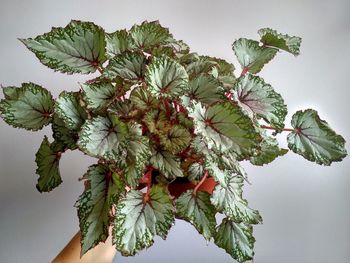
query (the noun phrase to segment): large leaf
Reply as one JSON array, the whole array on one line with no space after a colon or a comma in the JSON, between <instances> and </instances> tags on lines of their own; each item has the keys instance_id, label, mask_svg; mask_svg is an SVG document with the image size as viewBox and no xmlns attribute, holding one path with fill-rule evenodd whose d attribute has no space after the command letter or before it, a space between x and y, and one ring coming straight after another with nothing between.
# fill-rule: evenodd
<instances>
[{"instance_id":1,"label":"large leaf","mask_svg":"<svg viewBox=\"0 0 350 263\"><path fill-rule=\"evenodd\" d=\"M284 123L285 117L287 113L287 108L285 104L283 99L280 94L274 91L274 89L261 78L250 74L246 74L246 75L239 78L235 85L233 89L233 97L244 109L252 118L255 114L260 117L275 127L281 129L284 127Z\"/></svg>"},{"instance_id":2,"label":"large leaf","mask_svg":"<svg viewBox=\"0 0 350 263\"><path fill-rule=\"evenodd\" d=\"M101 66L105 59L105 34L102 28L90 22L85 22L72 20L65 28L54 28L48 33L38 36L34 39L30 38L21 40L38 58L43 64L56 71L60 71L64 73L81 73L85 74L95 72L98 66Z\"/></svg>"},{"instance_id":3,"label":"large leaf","mask_svg":"<svg viewBox=\"0 0 350 263\"><path fill-rule=\"evenodd\" d=\"M155 108L159 103L159 101L155 98L154 98L146 87L141 87L143 86L139 87L134 88L130 94L130 99L135 106L137 108L141 110L147 110L153 108Z\"/></svg>"},{"instance_id":4,"label":"large leaf","mask_svg":"<svg viewBox=\"0 0 350 263\"><path fill-rule=\"evenodd\" d=\"M182 171L180 166L181 164L179 158L175 155L171 154L170 152L164 151L155 151L150 159L150 162L154 168L159 170L161 174L165 176L168 180L173 180L177 177L183 177L184 175Z\"/></svg>"},{"instance_id":5,"label":"large leaf","mask_svg":"<svg viewBox=\"0 0 350 263\"><path fill-rule=\"evenodd\" d=\"M214 235L215 231L216 221L215 217L216 211L214 207L210 201L210 194L206 192L201 191L194 194L193 190L188 190L176 199L176 206L177 216L182 219L188 221L195 226L199 233L203 235L205 239L209 240Z\"/></svg>"},{"instance_id":6,"label":"large leaf","mask_svg":"<svg viewBox=\"0 0 350 263\"><path fill-rule=\"evenodd\" d=\"M172 36L169 32L168 28L166 28L162 27L159 23L159 21L154 21L148 22L146 21L139 25L135 25L131 28L130 33L136 47L139 48L147 50L152 47L157 46L168 43L172 38Z\"/></svg>"},{"instance_id":7,"label":"large leaf","mask_svg":"<svg viewBox=\"0 0 350 263\"><path fill-rule=\"evenodd\" d=\"M121 148L121 144L126 138L128 131L127 125L121 121L120 121L118 117L110 113L107 117L98 116L87 121L83 125L79 134L79 139L77 143L79 148L84 152L89 155L94 157L98 157L110 160L117 160L120 158Z\"/></svg>"},{"instance_id":8,"label":"large leaf","mask_svg":"<svg viewBox=\"0 0 350 263\"><path fill-rule=\"evenodd\" d=\"M234 42L232 47L240 64L242 68L254 74L258 73L266 63L267 63L277 54L277 49L273 48L259 46L259 42L250 39L240 38Z\"/></svg>"},{"instance_id":9,"label":"large leaf","mask_svg":"<svg viewBox=\"0 0 350 263\"><path fill-rule=\"evenodd\" d=\"M300 51L301 38L299 37L294 36L290 36L286 34L280 34L276 31L269 28L263 28L258 31L259 34L261 38L261 41L264 45L269 46L276 47L291 53L296 56L297 55L299 55Z\"/></svg>"},{"instance_id":10,"label":"large leaf","mask_svg":"<svg viewBox=\"0 0 350 263\"><path fill-rule=\"evenodd\" d=\"M164 189L159 186L153 186L150 191L149 199L146 203L144 199L144 194L140 191L132 190L127 193L126 197L121 200L117 206L113 232L113 243L116 244L116 249L121 252L124 256L130 256L134 255L139 251L150 246L154 243L154 236L158 235L165 239L170 228L174 221L174 207L171 199L168 193Z\"/></svg>"},{"instance_id":11,"label":"large leaf","mask_svg":"<svg viewBox=\"0 0 350 263\"><path fill-rule=\"evenodd\" d=\"M345 141L343 137L339 135L329 126L327 122L321 119L316 111L311 109L308 109L304 111L298 111L293 115L291 123L294 129L294 131L289 134L287 138L288 142L288 147L294 152L301 155L305 158L318 164L329 165L333 162L341 161L348 154L344 147Z\"/></svg>"},{"instance_id":12,"label":"large leaf","mask_svg":"<svg viewBox=\"0 0 350 263\"><path fill-rule=\"evenodd\" d=\"M62 182L59 169L59 161L61 157L62 152L55 150L52 144L48 140L47 136L44 136L44 138L35 156L36 156L35 161L37 165L36 173L39 175L38 183L37 183L36 187L39 192L48 192L59 186Z\"/></svg>"},{"instance_id":13,"label":"large leaf","mask_svg":"<svg viewBox=\"0 0 350 263\"><path fill-rule=\"evenodd\" d=\"M224 212L227 216L232 218L234 221L239 222L243 221L247 223L254 224L261 223L262 219L258 211L250 208L246 200L242 197L244 181L244 177L234 174L230 171L226 170L222 170L213 165L208 169L210 173L219 183L215 188L213 192L211 197L211 201L218 211Z\"/></svg>"},{"instance_id":14,"label":"large leaf","mask_svg":"<svg viewBox=\"0 0 350 263\"><path fill-rule=\"evenodd\" d=\"M41 129L52 121L52 114L54 110L54 101L49 91L40 86L33 83L23 83L20 88L14 87L7 87L3 88L5 99L0 100L0 115L6 123L17 128L22 128L35 131Z\"/></svg>"},{"instance_id":15,"label":"large leaf","mask_svg":"<svg viewBox=\"0 0 350 263\"><path fill-rule=\"evenodd\" d=\"M55 110L56 114L62 119L66 127L73 130L79 130L87 118L87 114L84 108L80 104L80 96L78 92L71 92L63 91L59 96L56 101Z\"/></svg>"},{"instance_id":16,"label":"large leaf","mask_svg":"<svg viewBox=\"0 0 350 263\"><path fill-rule=\"evenodd\" d=\"M132 41L131 37L127 31L125 30L118 30L118 31L111 33L107 33L106 36L106 57L110 59L117 55L129 50L129 51L133 49Z\"/></svg>"},{"instance_id":17,"label":"large leaf","mask_svg":"<svg viewBox=\"0 0 350 263\"><path fill-rule=\"evenodd\" d=\"M227 218L224 218L221 224L218 226L216 235L215 235L214 239L217 246L222 248L236 260L241 263L252 259L254 255L254 251L253 251L255 240L252 234L253 230L252 226L248 225L244 223L237 223Z\"/></svg>"},{"instance_id":18,"label":"large leaf","mask_svg":"<svg viewBox=\"0 0 350 263\"><path fill-rule=\"evenodd\" d=\"M221 151L232 150L237 153L241 157L252 155L254 151L261 139L250 118L243 113L240 108L228 102L216 103L208 107L207 109L200 104L202 103L197 103L194 110L190 115L194 120L196 124L196 133L202 135L206 140L209 148L215 147Z\"/></svg>"},{"instance_id":19,"label":"large leaf","mask_svg":"<svg viewBox=\"0 0 350 263\"><path fill-rule=\"evenodd\" d=\"M145 63L146 63L146 57L140 52L125 52L116 56L110 60L108 65L103 72L103 76L109 79L114 79L118 77L127 80L135 82L143 79Z\"/></svg>"},{"instance_id":20,"label":"large leaf","mask_svg":"<svg viewBox=\"0 0 350 263\"><path fill-rule=\"evenodd\" d=\"M149 89L152 95L156 97L170 98L174 99L184 94L188 89L188 76L185 68L175 61L165 56L160 57L154 57L151 62L148 66L146 72L145 79Z\"/></svg>"},{"instance_id":21,"label":"large leaf","mask_svg":"<svg viewBox=\"0 0 350 263\"><path fill-rule=\"evenodd\" d=\"M214 77L209 75L202 74L197 77L193 79L189 82L189 89L188 96L192 99L194 99L202 103L207 104L211 104L218 101L222 100L224 92L220 82L215 78Z\"/></svg>"},{"instance_id":22,"label":"large leaf","mask_svg":"<svg viewBox=\"0 0 350 263\"><path fill-rule=\"evenodd\" d=\"M112 219L112 214L111 209L113 204L116 204L120 196L124 191L124 186L120 178L106 165L99 165L91 165L83 179L88 179L89 186L79 198L75 205L78 209L79 222L81 235L81 255L85 254L90 249L99 244L99 242L105 242L108 237L108 229Z\"/></svg>"},{"instance_id":23,"label":"large leaf","mask_svg":"<svg viewBox=\"0 0 350 263\"><path fill-rule=\"evenodd\" d=\"M80 84L84 92L83 94L83 98L87 105L87 107L93 110L97 111L101 110L106 109L119 94L117 92L117 88L109 82L104 82L100 83L96 83L90 84L86 83Z\"/></svg>"}]
</instances>

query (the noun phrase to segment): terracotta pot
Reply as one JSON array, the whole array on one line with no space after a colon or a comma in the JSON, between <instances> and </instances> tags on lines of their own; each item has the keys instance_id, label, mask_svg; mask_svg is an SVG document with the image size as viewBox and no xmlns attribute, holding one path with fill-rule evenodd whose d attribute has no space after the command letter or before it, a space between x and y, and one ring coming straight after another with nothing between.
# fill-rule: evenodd
<instances>
[{"instance_id":1,"label":"terracotta pot","mask_svg":"<svg viewBox=\"0 0 350 263\"><path fill-rule=\"evenodd\" d=\"M176 197L177 198L178 197L184 192L191 189L193 189L197 186L195 184L188 182L190 183L174 183L170 184L168 188L171 195ZM211 195L217 183L212 177L208 177L200 186L198 189L198 191L205 191L209 193Z\"/></svg>"}]
</instances>

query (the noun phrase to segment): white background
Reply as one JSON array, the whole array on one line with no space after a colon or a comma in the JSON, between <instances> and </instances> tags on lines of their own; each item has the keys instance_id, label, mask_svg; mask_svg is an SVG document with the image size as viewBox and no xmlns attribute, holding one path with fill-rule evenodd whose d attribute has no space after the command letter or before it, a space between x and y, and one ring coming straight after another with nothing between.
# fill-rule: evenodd
<instances>
[{"instance_id":1,"label":"white background","mask_svg":"<svg viewBox=\"0 0 350 263\"><path fill-rule=\"evenodd\" d=\"M296 57L282 52L262 70L261 76L284 96L289 109L288 121L295 110L313 107L339 133L350 141L349 107L350 15L350 2L346 0L318 1L295 0L283 1L236 1L232 0L200 1L179 0L169 1L136 0L132 1L34 0L0 0L0 82L3 86L16 85L30 81L42 85L51 91L55 97L63 90L78 90L78 81L83 81L87 76L61 74L45 67L16 39L31 37L47 32L54 26L64 26L72 19L90 20L104 27L107 32L129 27L144 20L160 20L161 24L168 27L175 37L184 40L195 52L224 58L237 65L231 47L232 42L239 37L258 38L257 29L264 27L271 27L281 32L303 37L300 57ZM259 209L264 219L264 224L255 227L256 247L255 263L291 263L318 262L347 263L350 257L350 173L349 157L341 163L335 163L330 167L321 167L291 153L269 165L262 168L246 165L252 184L245 187L245 196L253 208ZM35 188L37 177L35 173L35 154L45 134L52 136L49 126L37 133L11 128L0 119L0 263L31 262L50 262L78 230L78 221L73 204L84 188L77 180L94 161L77 151L64 153L61 163L61 172L64 182L59 188L48 194L39 194ZM153 247L132 258L123 258L118 253L115 262L209 262L234 262L223 250L205 242L189 224L177 220L166 242L158 238ZM285 133L278 138L285 147Z\"/></svg>"}]
</instances>

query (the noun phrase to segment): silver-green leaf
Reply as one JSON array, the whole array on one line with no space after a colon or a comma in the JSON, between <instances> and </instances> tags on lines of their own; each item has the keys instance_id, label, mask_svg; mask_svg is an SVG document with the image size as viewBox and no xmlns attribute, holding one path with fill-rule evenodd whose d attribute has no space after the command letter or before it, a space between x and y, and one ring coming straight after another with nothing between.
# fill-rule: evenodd
<instances>
[{"instance_id":1,"label":"silver-green leaf","mask_svg":"<svg viewBox=\"0 0 350 263\"><path fill-rule=\"evenodd\" d=\"M329 166L333 162L338 162L347 156L347 152L344 146L345 142L344 138L336 133L329 125L327 122L321 119L316 111L311 109L309 109L302 111L297 111L292 117L291 123L294 129L294 131L289 134L287 138L288 142L288 147L294 152L301 155L305 158L316 163Z\"/></svg>"},{"instance_id":2,"label":"silver-green leaf","mask_svg":"<svg viewBox=\"0 0 350 263\"><path fill-rule=\"evenodd\" d=\"M106 57L109 59L113 58L113 57L126 51L131 51L133 48L132 40L130 35L129 34L126 30L118 30L118 31L111 33L107 33L106 36Z\"/></svg>"},{"instance_id":3,"label":"silver-green leaf","mask_svg":"<svg viewBox=\"0 0 350 263\"><path fill-rule=\"evenodd\" d=\"M165 239L170 228L174 222L174 208L173 203L168 193L161 186L153 186L150 191L148 200L144 201L144 195L141 191L133 190L129 191L126 195L119 203L116 209L116 215L114 223L113 236L113 243L116 244L116 249L121 252L123 256L132 256L142 249L149 247L153 244L155 235L158 235L164 239Z\"/></svg>"},{"instance_id":4,"label":"silver-green leaf","mask_svg":"<svg viewBox=\"0 0 350 263\"><path fill-rule=\"evenodd\" d=\"M184 94L188 89L188 76L186 71L184 67L174 60L164 56L161 57L154 57L151 62L147 67L145 78L147 84L150 91L153 96L157 98L161 97L166 98L170 98L174 99Z\"/></svg>"},{"instance_id":5,"label":"silver-green leaf","mask_svg":"<svg viewBox=\"0 0 350 263\"><path fill-rule=\"evenodd\" d=\"M200 191L194 194L193 190L189 190L184 192L181 196L176 199L176 207L177 217L188 221L195 226L199 233L203 235L206 240L210 240L213 236L215 232L216 222L215 216L216 212L215 207L211 204L210 199L210 194L206 192Z\"/></svg>"},{"instance_id":6,"label":"silver-green leaf","mask_svg":"<svg viewBox=\"0 0 350 263\"><path fill-rule=\"evenodd\" d=\"M100 83L90 83L92 84L84 83L80 84L83 91L83 98L86 103L87 108L97 111L105 109L111 104L116 97L117 93L117 89L112 83L108 82L102 82Z\"/></svg>"},{"instance_id":7,"label":"silver-green leaf","mask_svg":"<svg viewBox=\"0 0 350 263\"><path fill-rule=\"evenodd\" d=\"M223 98L224 91L219 80L218 80L212 76L204 74L201 74L189 81L189 89L188 96L192 99L194 99L204 104L208 104L208 105L218 101L222 100Z\"/></svg>"},{"instance_id":8,"label":"silver-green leaf","mask_svg":"<svg viewBox=\"0 0 350 263\"><path fill-rule=\"evenodd\" d=\"M52 114L54 110L54 101L50 92L44 88L33 83L23 83L20 88L14 87L7 87L3 88L5 99L0 100L0 115L6 123L14 127L35 131L39 130L50 123L52 119Z\"/></svg>"},{"instance_id":9,"label":"silver-green leaf","mask_svg":"<svg viewBox=\"0 0 350 263\"><path fill-rule=\"evenodd\" d=\"M221 224L217 227L217 232L214 238L215 243L218 247L222 248L236 260L241 263L249 260L253 259L254 253L254 247L255 239L252 234L253 230L252 226L248 225L244 223L237 223L233 221L228 218L224 218Z\"/></svg>"},{"instance_id":10,"label":"silver-green leaf","mask_svg":"<svg viewBox=\"0 0 350 263\"><path fill-rule=\"evenodd\" d=\"M258 33L261 37L261 41L264 45L269 46L275 47L286 51L296 56L299 55L300 51L301 38L299 37L294 36L290 36L286 34L281 34L276 31L269 28L263 28L258 31Z\"/></svg>"},{"instance_id":11,"label":"silver-green leaf","mask_svg":"<svg viewBox=\"0 0 350 263\"><path fill-rule=\"evenodd\" d=\"M277 49L268 47L263 47L259 45L259 42L252 40L244 38L240 38L234 42L232 47L240 64L242 67L242 69L250 72L253 74L259 73L263 66L271 60L277 54Z\"/></svg>"},{"instance_id":12,"label":"silver-green leaf","mask_svg":"<svg viewBox=\"0 0 350 263\"><path fill-rule=\"evenodd\" d=\"M174 155L167 151L155 151L150 159L150 161L151 165L156 169L158 169L162 175L164 175L167 179L172 180L173 180L177 177L183 177L184 175L182 170L181 169L181 163L179 158L175 155Z\"/></svg>"},{"instance_id":13,"label":"silver-green leaf","mask_svg":"<svg viewBox=\"0 0 350 263\"><path fill-rule=\"evenodd\" d=\"M42 63L52 69L65 73L81 73L86 74L96 72L97 66L101 66L105 59L105 34L102 28L90 22L85 22L73 20L64 28L54 28L49 32L34 38L20 39L38 58Z\"/></svg>"},{"instance_id":14,"label":"silver-green leaf","mask_svg":"<svg viewBox=\"0 0 350 263\"><path fill-rule=\"evenodd\" d=\"M281 129L284 127L284 121L287 114L287 107L284 103L282 96L278 93L268 84L261 78L257 76L252 75L248 73L244 76L240 77L237 82L236 82L232 91L233 95L233 99L238 102L251 117L257 116L262 118L276 128Z\"/></svg>"},{"instance_id":15,"label":"silver-green leaf","mask_svg":"<svg viewBox=\"0 0 350 263\"><path fill-rule=\"evenodd\" d=\"M83 124L87 118L87 114L84 107L80 105L80 94L77 92L71 92L63 91L59 96L56 101L55 108L55 112L64 122L66 127L73 130L78 131Z\"/></svg>"},{"instance_id":16,"label":"silver-green leaf","mask_svg":"<svg viewBox=\"0 0 350 263\"><path fill-rule=\"evenodd\" d=\"M78 209L79 222L81 235L81 256L89 250L97 245L101 242L105 242L108 237L108 229L112 219L112 205L116 204L121 195L124 191L124 187L123 183L116 173L111 170L109 166L99 164L90 166L84 178L87 180L89 186L78 199L75 205Z\"/></svg>"},{"instance_id":17,"label":"silver-green leaf","mask_svg":"<svg viewBox=\"0 0 350 263\"><path fill-rule=\"evenodd\" d=\"M126 138L128 132L128 128L126 124L120 121L118 117L110 113L107 117L98 116L91 119L85 122L81 129L79 135L79 139L77 143L79 148L84 152L90 156L103 158L109 160L119 160L121 151L121 144Z\"/></svg>"}]
</instances>

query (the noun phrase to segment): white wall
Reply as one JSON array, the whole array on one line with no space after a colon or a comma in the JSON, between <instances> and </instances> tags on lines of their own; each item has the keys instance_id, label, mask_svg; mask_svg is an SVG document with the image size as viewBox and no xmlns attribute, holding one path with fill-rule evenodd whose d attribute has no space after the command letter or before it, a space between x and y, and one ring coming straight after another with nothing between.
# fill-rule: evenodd
<instances>
[{"instance_id":1,"label":"white wall","mask_svg":"<svg viewBox=\"0 0 350 263\"><path fill-rule=\"evenodd\" d=\"M240 37L258 38L257 32L259 28L268 26L283 32L301 36L303 40L300 57L295 58L291 55L282 53L263 69L262 76L282 94L289 107L288 121L297 109L313 107L319 111L321 118L326 119L335 130L350 141L349 106L350 16L350 2L346 0L320 1L291 0L285 1L239 1L235 0L197 1L182 0L170 1L151 0L117 1L62 0L58 1L38 0L1 0L0 11L0 83L5 86L31 81L47 87L56 96L63 90L78 90L77 82L87 78L75 75L69 76L54 72L41 64L17 39L36 36L50 30L51 26L64 26L72 19L90 20L102 26L109 32L118 29L127 28L146 19L151 20L159 19L163 25L169 27L174 36L187 42L193 50L203 54L221 57L236 63L231 47L233 40ZM255 227L257 263L291 263L318 262L347 263L350 257L350 173L349 158L330 167L317 166L289 152L286 156L263 168L258 168L246 165L252 185L245 187L245 194L252 207L260 209L265 224ZM0 119L0 262L8 263L21 262L49 262L78 230L78 223L74 203L84 187L77 180L94 160L78 152L70 152L64 155L61 164L61 170L64 182L59 188L48 194L39 194L35 188L36 181L34 155L40 144L44 134L51 135L49 127L37 133L11 128ZM224 251L204 241L189 224L178 221L170 233L167 242L157 239L153 247L133 258L122 258L119 254L115 262L234 262ZM285 146L285 135L281 135L281 142Z\"/></svg>"}]
</instances>

